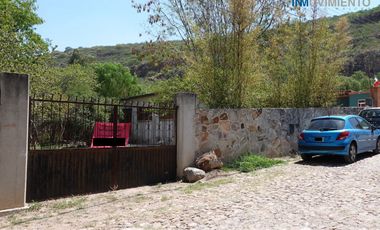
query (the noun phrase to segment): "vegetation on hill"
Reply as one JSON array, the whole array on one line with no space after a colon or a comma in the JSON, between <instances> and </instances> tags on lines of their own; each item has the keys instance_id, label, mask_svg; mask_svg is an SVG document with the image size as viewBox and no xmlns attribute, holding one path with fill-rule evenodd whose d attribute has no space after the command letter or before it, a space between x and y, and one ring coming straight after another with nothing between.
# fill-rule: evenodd
<instances>
[{"instance_id":1,"label":"vegetation on hill","mask_svg":"<svg viewBox=\"0 0 380 230\"><path fill-rule=\"evenodd\" d=\"M208 1L203 4L198 2L183 0L174 0L168 8L155 8L160 6L147 3L134 6L141 11L148 13L151 25L158 25L163 33L182 33L183 41L166 41L162 40L152 43L73 49L69 47L63 52L55 51L48 53L49 42L43 41L35 31L34 26L43 22L36 13L36 0L0 0L0 31L0 71L23 72L31 75L32 93L58 93L70 96L125 98L147 92L159 92L159 101L169 101L177 91L191 91L197 93L201 101L211 107L290 107L329 106L334 104L337 89L347 89L364 90L374 81L368 77L373 77L379 72L380 48L377 31L379 20L380 8L339 17L318 19L317 8L311 21L302 12L296 11L297 17L290 17L281 0L273 6L264 1L257 12L254 0L234 0ZM187 6L181 9L174 3L179 1Z\"/></svg>"},{"instance_id":2,"label":"vegetation on hill","mask_svg":"<svg viewBox=\"0 0 380 230\"><path fill-rule=\"evenodd\" d=\"M380 71L380 6L379 6L372 9L353 13L349 13L342 16L337 16L330 19L331 21L335 21L339 18L344 16L348 18L350 23L350 34L352 38L352 49L350 49L349 54L350 58L345 66L344 73L347 77L357 71L363 71L368 75L372 77Z\"/></svg>"},{"instance_id":3,"label":"vegetation on hill","mask_svg":"<svg viewBox=\"0 0 380 230\"><path fill-rule=\"evenodd\" d=\"M133 74L140 78L152 80L161 80L183 75L183 71L179 67L183 60L181 60L161 61L157 59L153 61L143 56L149 48L149 44L141 43L139 44L122 44L114 46L99 46L88 48L81 48L75 49L68 47L63 52L55 51L53 53L54 66L66 66L69 62L74 50L86 58L88 62L109 62L118 63L130 69ZM330 24L336 23L341 17L347 17L350 24L349 33L352 38L352 47L348 53L349 58L346 63L342 73L348 77L357 71L363 71L368 75L373 77L376 73L380 72L380 6L371 9L328 18ZM171 41L171 46L181 47L181 41Z\"/></svg>"},{"instance_id":4,"label":"vegetation on hill","mask_svg":"<svg viewBox=\"0 0 380 230\"><path fill-rule=\"evenodd\" d=\"M180 66L184 61L180 58L159 57L158 53L152 55L152 50L155 49L154 44L142 43L136 44L122 44L114 46L99 46L88 48L79 48L75 49L68 47L62 52L56 51L52 52L53 61L53 65L57 67L65 67L72 62L73 58L78 60L81 64L102 63L115 63L119 64L130 69L131 73L145 80L162 80L172 78L170 77L182 76L183 74ZM181 42L173 41L168 43L168 45L173 46L177 48L181 48Z\"/></svg>"}]
</instances>

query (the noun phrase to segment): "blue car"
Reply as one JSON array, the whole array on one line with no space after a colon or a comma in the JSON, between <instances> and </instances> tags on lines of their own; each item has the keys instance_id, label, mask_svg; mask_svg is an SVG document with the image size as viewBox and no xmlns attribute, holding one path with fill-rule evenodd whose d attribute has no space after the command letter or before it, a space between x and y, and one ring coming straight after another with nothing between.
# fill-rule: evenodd
<instances>
[{"instance_id":1,"label":"blue car","mask_svg":"<svg viewBox=\"0 0 380 230\"><path fill-rule=\"evenodd\" d=\"M352 115L346 116L325 116L312 119L308 128L299 135L298 147L302 159L306 161L311 159L315 155L342 155L347 163L351 163L355 162L357 154L372 151L376 153L380 152L380 138L379 140L380 130L376 129L367 121L360 116Z\"/></svg>"}]
</instances>

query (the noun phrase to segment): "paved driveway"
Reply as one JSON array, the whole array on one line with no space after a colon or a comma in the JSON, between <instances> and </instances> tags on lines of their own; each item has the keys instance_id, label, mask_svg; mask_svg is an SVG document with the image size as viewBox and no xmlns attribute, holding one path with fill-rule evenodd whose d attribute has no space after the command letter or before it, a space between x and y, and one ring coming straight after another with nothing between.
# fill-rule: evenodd
<instances>
[{"instance_id":1,"label":"paved driveway","mask_svg":"<svg viewBox=\"0 0 380 230\"><path fill-rule=\"evenodd\" d=\"M64 228L69 229L127 229L131 228L154 229L180 228L185 229L341 229L380 229L380 155L365 154L357 163L349 165L340 164L341 158L318 158L309 164L305 164L301 161L293 161L287 164L247 174L237 174L214 178L202 184L190 185L181 183L133 189L81 197L45 202L32 205L32 211L25 212L0 218L0 228L60 229Z\"/></svg>"}]
</instances>

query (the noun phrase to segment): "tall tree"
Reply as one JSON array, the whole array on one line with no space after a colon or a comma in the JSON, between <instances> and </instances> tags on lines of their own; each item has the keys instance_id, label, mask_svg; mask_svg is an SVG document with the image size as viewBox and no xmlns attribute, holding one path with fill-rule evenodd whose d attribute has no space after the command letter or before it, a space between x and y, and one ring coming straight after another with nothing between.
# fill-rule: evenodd
<instances>
[{"instance_id":1,"label":"tall tree","mask_svg":"<svg viewBox=\"0 0 380 230\"><path fill-rule=\"evenodd\" d=\"M43 40L40 35L35 32L34 26L41 24L43 21L36 13L36 0L0 0L0 71L13 72L18 72L30 74L40 71L41 65L45 64L49 54L48 43Z\"/></svg>"},{"instance_id":2,"label":"tall tree","mask_svg":"<svg viewBox=\"0 0 380 230\"><path fill-rule=\"evenodd\" d=\"M95 72L97 76L98 84L98 88L97 90L100 96L106 97L119 98L124 98L137 95L141 92L141 88L137 81L137 78L130 73L129 69L124 67L119 64L107 63L102 64L95 65Z\"/></svg>"},{"instance_id":3,"label":"tall tree","mask_svg":"<svg viewBox=\"0 0 380 230\"><path fill-rule=\"evenodd\" d=\"M258 41L262 34L279 21L288 1L262 0L258 1L252 0L212 0L208 1L198 0L170 0L166 1L154 0L148 0L147 2L134 4L138 11L145 11L150 13L149 22L160 27L159 37L163 39L173 35L180 36L187 46L186 60L189 64L188 75L195 80L197 91L201 99L211 107L241 107L247 105L251 91L259 70Z\"/></svg>"},{"instance_id":4,"label":"tall tree","mask_svg":"<svg viewBox=\"0 0 380 230\"><path fill-rule=\"evenodd\" d=\"M77 64L73 64L63 68L55 68L53 73L58 79L58 85L60 89L62 94L69 96L92 97L97 96L96 91L97 85L96 76L94 70L91 66L84 66Z\"/></svg>"},{"instance_id":5,"label":"tall tree","mask_svg":"<svg viewBox=\"0 0 380 230\"><path fill-rule=\"evenodd\" d=\"M93 58L90 57L81 53L78 49L73 49L73 50L67 64L71 65L74 64L78 64L84 66L90 64L92 61L93 63Z\"/></svg>"},{"instance_id":6,"label":"tall tree","mask_svg":"<svg viewBox=\"0 0 380 230\"><path fill-rule=\"evenodd\" d=\"M350 46L350 38L348 35L348 23L346 18L340 19L334 26L330 26L325 18L318 17L318 9L314 6L311 21L302 12L298 12L299 17L286 24L282 24L277 34L274 34L270 41L271 47L269 47L267 58L268 82L276 83L269 87L274 94L268 97L269 105L292 107L312 107L329 106L334 104L336 99L336 92L339 85L337 76L342 69L347 57L346 52ZM285 38L280 42L278 36Z\"/></svg>"}]
</instances>

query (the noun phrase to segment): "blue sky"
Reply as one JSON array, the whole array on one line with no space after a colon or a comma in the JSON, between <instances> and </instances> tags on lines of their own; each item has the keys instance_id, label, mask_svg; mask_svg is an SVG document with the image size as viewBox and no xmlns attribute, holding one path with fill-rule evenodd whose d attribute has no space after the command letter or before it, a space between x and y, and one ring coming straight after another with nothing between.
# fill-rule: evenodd
<instances>
[{"instance_id":1,"label":"blue sky","mask_svg":"<svg viewBox=\"0 0 380 230\"><path fill-rule=\"evenodd\" d=\"M144 34L148 27L146 20L146 15L137 13L135 9L131 7L131 0L37 0L38 9L37 14L45 20L44 24L37 26L37 32L41 34L44 38L51 40L53 45L57 45L59 50L63 50L67 47L77 48L78 47L89 47L99 45L112 45L129 43L144 42L149 38ZM329 8L322 9L323 14L330 16L360 10L363 8L341 8L333 9ZM371 0L371 8L380 4L380 0ZM140 33L144 36L139 36Z\"/></svg>"},{"instance_id":2,"label":"blue sky","mask_svg":"<svg viewBox=\"0 0 380 230\"><path fill-rule=\"evenodd\" d=\"M44 19L44 24L37 26L37 32L45 38L51 39L54 45L58 45L58 50L63 50L67 47L88 47L98 45L113 45L118 44L140 42L146 40L146 36L139 37L140 33L144 34L146 23L146 16L138 13L131 6L130 0L37 0L38 9L37 14Z\"/></svg>"}]
</instances>

